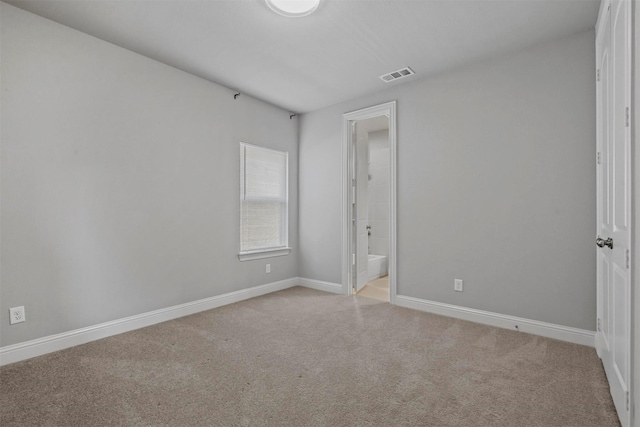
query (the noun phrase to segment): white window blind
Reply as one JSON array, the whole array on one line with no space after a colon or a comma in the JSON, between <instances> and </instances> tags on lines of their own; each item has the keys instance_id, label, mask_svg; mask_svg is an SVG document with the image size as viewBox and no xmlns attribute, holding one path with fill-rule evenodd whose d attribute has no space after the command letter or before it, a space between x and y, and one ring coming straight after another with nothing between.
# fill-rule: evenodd
<instances>
[{"instance_id":1,"label":"white window blind","mask_svg":"<svg viewBox=\"0 0 640 427\"><path fill-rule=\"evenodd\" d=\"M240 142L241 198L240 215L241 231L240 254L264 253L288 249L288 153L264 148ZM288 251L284 253L272 253L264 256L285 255Z\"/></svg>"}]
</instances>

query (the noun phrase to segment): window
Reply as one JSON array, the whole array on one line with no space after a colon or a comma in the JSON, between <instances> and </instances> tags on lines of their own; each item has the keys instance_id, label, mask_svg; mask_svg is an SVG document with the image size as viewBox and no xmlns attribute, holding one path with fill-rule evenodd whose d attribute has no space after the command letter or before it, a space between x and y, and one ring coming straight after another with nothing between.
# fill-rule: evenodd
<instances>
[{"instance_id":1,"label":"window","mask_svg":"<svg viewBox=\"0 0 640 427\"><path fill-rule=\"evenodd\" d=\"M241 261L285 255L291 251L288 245L288 153L264 148L244 143L240 143L240 245L239 257Z\"/></svg>"}]
</instances>

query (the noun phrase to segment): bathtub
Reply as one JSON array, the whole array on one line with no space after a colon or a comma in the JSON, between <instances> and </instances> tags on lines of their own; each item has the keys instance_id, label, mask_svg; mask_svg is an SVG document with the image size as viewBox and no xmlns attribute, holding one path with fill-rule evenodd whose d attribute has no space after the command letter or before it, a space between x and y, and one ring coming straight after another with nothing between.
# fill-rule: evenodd
<instances>
[{"instance_id":1,"label":"bathtub","mask_svg":"<svg viewBox=\"0 0 640 427\"><path fill-rule=\"evenodd\" d=\"M382 255L368 254L368 280L370 281L387 275L387 256Z\"/></svg>"}]
</instances>

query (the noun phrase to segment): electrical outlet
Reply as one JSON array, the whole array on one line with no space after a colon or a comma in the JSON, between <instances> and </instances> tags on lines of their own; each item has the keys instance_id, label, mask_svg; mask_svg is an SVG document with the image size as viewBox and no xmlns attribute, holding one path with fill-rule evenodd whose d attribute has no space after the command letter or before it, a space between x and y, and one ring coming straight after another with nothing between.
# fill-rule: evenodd
<instances>
[{"instance_id":1,"label":"electrical outlet","mask_svg":"<svg viewBox=\"0 0 640 427\"><path fill-rule=\"evenodd\" d=\"M10 314L10 325L26 321L25 320L25 311L24 306L20 306L20 307L9 308Z\"/></svg>"},{"instance_id":2,"label":"electrical outlet","mask_svg":"<svg viewBox=\"0 0 640 427\"><path fill-rule=\"evenodd\" d=\"M266 273L270 273L271 272L271 268L270 264L266 264Z\"/></svg>"},{"instance_id":3,"label":"electrical outlet","mask_svg":"<svg viewBox=\"0 0 640 427\"><path fill-rule=\"evenodd\" d=\"M454 279L454 291L463 292L463 280L461 279Z\"/></svg>"}]
</instances>

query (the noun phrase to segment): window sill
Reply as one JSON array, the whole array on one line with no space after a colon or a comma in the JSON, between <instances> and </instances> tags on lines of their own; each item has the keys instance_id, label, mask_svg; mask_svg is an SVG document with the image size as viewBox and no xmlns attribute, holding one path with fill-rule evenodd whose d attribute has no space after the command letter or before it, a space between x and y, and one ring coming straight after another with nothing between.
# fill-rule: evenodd
<instances>
[{"instance_id":1,"label":"window sill","mask_svg":"<svg viewBox=\"0 0 640 427\"><path fill-rule=\"evenodd\" d=\"M242 261L246 261L274 257L288 255L291 251L292 248L286 247L287 248L282 248L263 250L252 251L242 252L238 254L239 260Z\"/></svg>"}]
</instances>

